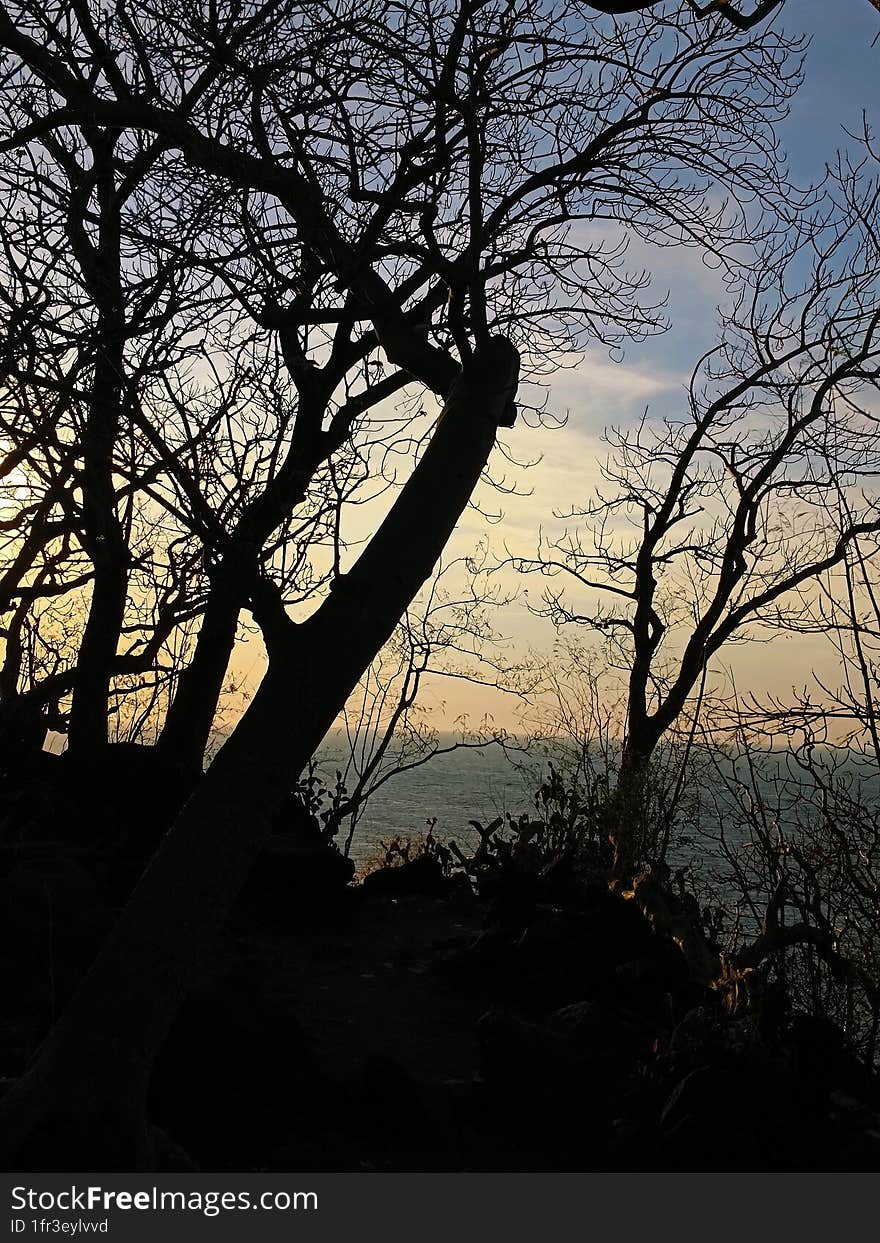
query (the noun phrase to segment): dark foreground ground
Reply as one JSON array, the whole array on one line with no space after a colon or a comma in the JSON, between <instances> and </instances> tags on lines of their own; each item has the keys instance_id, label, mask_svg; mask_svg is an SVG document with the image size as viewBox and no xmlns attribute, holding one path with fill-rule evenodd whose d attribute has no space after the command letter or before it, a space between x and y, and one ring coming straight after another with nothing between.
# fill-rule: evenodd
<instances>
[{"instance_id":1,"label":"dark foreground ground","mask_svg":"<svg viewBox=\"0 0 880 1243\"><path fill-rule=\"evenodd\" d=\"M153 1078L153 1117L197 1166L205 1170L874 1170L880 1167L878 1092L847 1055L840 1033L828 1025L786 1014L770 1001L737 1020L725 1015L716 998L692 986L677 947L656 937L634 906L598 886L555 900L479 901L460 879L447 881L426 861L375 874L362 886L346 886L347 872L325 857L279 842L255 872L173 1030ZM33 839L5 845L2 857L2 1024L0 1028L0 1072L7 1080L19 1074L111 922L137 866L114 851Z\"/></svg>"}]
</instances>

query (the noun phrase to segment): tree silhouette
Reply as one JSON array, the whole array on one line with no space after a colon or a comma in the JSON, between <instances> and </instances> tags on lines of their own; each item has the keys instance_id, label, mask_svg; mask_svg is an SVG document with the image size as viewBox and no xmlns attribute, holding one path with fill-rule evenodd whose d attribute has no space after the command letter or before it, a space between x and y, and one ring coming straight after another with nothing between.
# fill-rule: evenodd
<instances>
[{"instance_id":1,"label":"tree silhouette","mask_svg":"<svg viewBox=\"0 0 880 1243\"><path fill-rule=\"evenodd\" d=\"M74 676L89 681L82 738L102 741L95 723L115 667L123 561L112 449L134 425L152 451L159 493L202 549L208 582L198 643L164 722L166 747L192 732L200 755L242 608L250 610L269 652L268 670L254 698L165 838L101 953L30 1070L2 1099L6 1153L24 1161L53 1135L57 1152L97 1166L141 1167L158 1159L144 1117L149 1070L200 955L225 915L264 838L271 815L430 574L488 463L500 429L513 425L520 369L533 381L591 342L613 347L662 327L662 310L646 296L647 277L624 266L627 235L661 245L695 245L733 270L737 243L775 228L773 210L792 211L773 131L798 79L797 47L770 26L748 36L690 6L618 22L585 4L437 3L284 3L100 8L78 0L70 7L23 3L0 8L5 90L15 101L0 150L33 192L30 154L47 148L111 152L104 174L88 163L87 233L113 271L137 272L141 246L216 282L193 303L217 335L234 319L233 343L251 330L271 342L294 392L293 413L277 435L256 489L236 434L227 438L229 458L205 476L193 436L169 446L152 403L136 401L121 411L120 294L106 283L86 288L92 308L86 422L70 455L92 471L76 507L77 537L90 562L89 663ZM443 407L406 481L357 559L334 566L326 592L304 621L290 619L273 541L285 535L324 465L351 445L362 415L404 387ZM118 209L131 165L147 180L156 217L121 223ZM188 397L179 371L170 385L175 418L183 419ZM209 218L190 234L185 224L203 202ZM241 382L241 357L232 350L228 382ZM8 374L27 391L30 377L19 361ZM102 243L102 201L111 215ZM224 375L217 410L229 399Z\"/></svg>"},{"instance_id":2,"label":"tree silhouette","mask_svg":"<svg viewBox=\"0 0 880 1243\"><path fill-rule=\"evenodd\" d=\"M880 445L871 401L880 380L880 295L875 224L880 191L868 135L859 163L840 157L819 212L804 219L802 236L765 257L722 318L719 343L698 362L692 378L686 414L607 433L611 451L595 501L566 515L571 524L564 535L543 547L536 558L514 558L517 568L566 583L577 593L551 586L537 610L562 627L574 625L608 636L610 665L622 670L629 686L619 788L623 810L612 828L620 870L631 876L637 862L638 790L660 739L674 726L694 694L701 698L708 668L724 646L769 628L795 632L824 575L847 565L854 550L880 533L876 484L880 470Z\"/></svg>"}]
</instances>

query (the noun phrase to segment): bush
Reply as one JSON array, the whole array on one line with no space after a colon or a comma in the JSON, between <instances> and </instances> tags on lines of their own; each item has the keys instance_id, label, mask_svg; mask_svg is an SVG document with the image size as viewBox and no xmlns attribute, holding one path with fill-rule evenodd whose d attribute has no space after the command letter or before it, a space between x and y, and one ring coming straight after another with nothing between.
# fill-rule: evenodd
<instances>
[{"instance_id":1,"label":"bush","mask_svg":"<svg viewBox=\"0 0 880 1243\"><path fill-rule=\"evenodd\" d=\"M611 864L610 848L603 835L600 810L603 801L596 785L586 789L575 777L566 777L550 762L548 766L548 775L534 795L534 810L515 817L510 813L500 816L485 826L478 820L469 821L479 837L477 847L468 855L455 841L450 841L448 848L455 860L453 867L463 870L481 897L529 896L535 901L552 900L596 880Z\"/></svg>"}]
</instances>

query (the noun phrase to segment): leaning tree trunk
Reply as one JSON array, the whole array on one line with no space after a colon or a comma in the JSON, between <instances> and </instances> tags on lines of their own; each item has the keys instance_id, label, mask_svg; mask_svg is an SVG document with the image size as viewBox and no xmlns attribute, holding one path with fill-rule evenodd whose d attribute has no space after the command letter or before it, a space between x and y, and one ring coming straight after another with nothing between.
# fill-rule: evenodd
<instances>
[{"instance_id":1,"label":"leaning tree trunk","mask_svg":"<svg viewBox=\"0 0 880 1243\"><path fill-rule=\"evenodd\" d=\"M142 1168L151 1163L145 1101L151 1067L203 951L220 926L268 831L271 814L319 744L356 683L434 567L487 462L499 424L508 421L518 375L518 354L505 338L495 338L477 350L454 385L427 450L384 521L352 569L309 620L274 637L266 677L239 724L162 843L102 951L28 1072L0 1101L1 1157L9 1162L46 1164L50 1135L55 1137L54 1161L89 1168Z\"/></svg>"},{"instance_id":2,"label":"leaning tree trunk","mask_svg":"<svg viewBox=\"0 0 880 1243\"><path fill-rule=\"evenodd\" d=\"M201 770L224 680L234 646L240 610L240 596L233 584L223 582L212 588L202 621L192 661L180 676L157 746L158 753L180 771L197 775Z\"/></svg>"}]
</instances>

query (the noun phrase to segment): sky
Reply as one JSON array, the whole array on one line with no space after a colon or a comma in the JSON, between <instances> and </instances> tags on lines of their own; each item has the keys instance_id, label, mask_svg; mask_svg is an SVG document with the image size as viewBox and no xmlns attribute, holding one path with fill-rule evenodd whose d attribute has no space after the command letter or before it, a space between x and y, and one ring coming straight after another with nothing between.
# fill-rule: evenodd
<instances>
[{"instance_id":1,"label":"sky","mask_svg":"<svg viewBox=\"0 0 880 1243\"><path fill-rule=\"evenodd\" d=\"M560 430L530 429L520 420L506 440L519 460L541 459L539 464L521 473L520 482L528 496L483 496L489 509L503 508L503 519L489 530L494 543L526 557L534 551L538 528L554 528L554 511L587 499L598 478L597 464L606 453L600 438L605 426L631 424L646 410L655 418L682 408L685 389L694 361L714 340L715 307L721 295L718 279L693 251L663 250L649 256L656 290L668 290L672 329L660 338L628 347L623 362L613 362L600 350L593 350L576 369L559 373L550 384L549 409L568 418ZM812 41L806 54L805 80L779 133L795 179L802 184L820 179L826 162L849 141L845 130L860 131L864 111L880 130L880 43L870 46L880 31L880 15L867 0L789 0L785 6L785 29L807 33ZM782 693L809 682L812 670L833 675L834 662L822 638L737 646L733 665L738 687ZM517 704L498 692L444 679L427 683L422 697L429 716L439 728L447 728L464 715L474 724L488 713L498 725L515 731L519 723ZM530 614L523 597L500 612L494 620L511 641L511 653L550 647L554 633ZM483 517L471 510L463 518L447 552L447 559L470 553L487 531ZM257 681L265 664L259 646L252 642L238 652L239 668L250 682ZM540 583L532 579L522 585L539 595Z\"/></svg>"}]
</instances>

